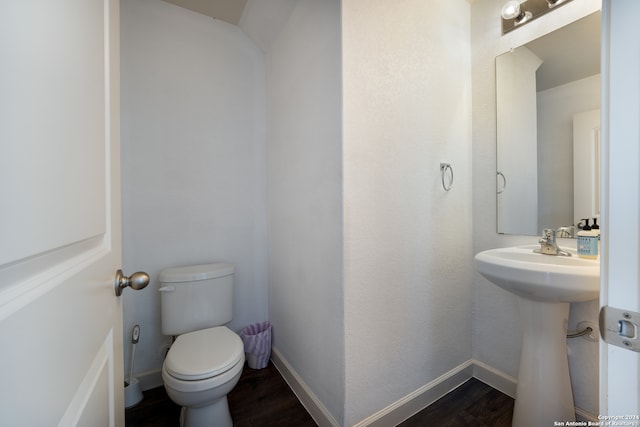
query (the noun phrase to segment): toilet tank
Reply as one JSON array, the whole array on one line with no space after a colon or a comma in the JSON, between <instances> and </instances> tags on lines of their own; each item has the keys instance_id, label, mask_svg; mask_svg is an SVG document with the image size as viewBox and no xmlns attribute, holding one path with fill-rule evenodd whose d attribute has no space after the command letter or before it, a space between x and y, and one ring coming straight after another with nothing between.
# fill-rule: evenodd
<instances>
[{"instance_id":1,"label":"toilet tank","mask_svg":"<svg viewBox=\"0 0 640 427\"><path fill-rule=\"evenodd\" d=\"M161 327L163 335L179 335L193 331L226 324L233 319L233 287L234 265L229 263L215 263L169 268L162 270L159 276L160 285L161 313Z\"/></svg>"}]
</instances>

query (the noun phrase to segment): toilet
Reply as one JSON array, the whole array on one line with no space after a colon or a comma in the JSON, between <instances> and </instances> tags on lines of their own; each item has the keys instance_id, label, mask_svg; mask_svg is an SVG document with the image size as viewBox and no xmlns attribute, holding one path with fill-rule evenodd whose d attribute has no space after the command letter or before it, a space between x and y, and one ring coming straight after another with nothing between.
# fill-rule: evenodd
<instances>
[{"instance_id":1,"label":"toilet","mask_svg":"<svg viewBox=\"0 0 640 427\"><path fill-rule=\"evenodd\" d=\"M164 269L159 276L160 285L162 334L176 337L166 356L162 370L162 376L167 393L171 400L182 407L180 424L184 427L217 426L229 427L233 425L228 406L227 395L236 385L241 375L245 359L242 340L237 334L225 326L233 318L233 288L234 266L229 263L213 263Z\"/></svg>"}]
</instances>

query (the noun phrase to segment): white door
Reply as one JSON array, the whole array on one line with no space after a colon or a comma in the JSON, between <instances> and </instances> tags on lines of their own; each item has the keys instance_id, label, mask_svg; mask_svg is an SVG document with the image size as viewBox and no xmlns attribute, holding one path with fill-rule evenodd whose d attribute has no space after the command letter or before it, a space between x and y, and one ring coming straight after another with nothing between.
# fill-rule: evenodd
<instances>
[{"instance_id":1,"label":"white door","mask_svg":"<svg viewBox=\"0 0 640 427\"><path fill-rule=\"evenodd\" d=\"M115 298L114 275L121 262L120 233L119 128L119 0L0 0L0 422L2 426L124 426L121 298Z\"/></svg>"},{"instance_id":2,"label":"white door","mask_svg":"<svg viewBox=\"0 0 640 427\"><path fill-rule=\"evenodd\" d=\"M603 127L602 234L602 276L601 305L636 312L640 311L640 75L640 28L635 17L640 16L640 3L636 0L603 0ZM638 418L640 414L640 353L601 342L600 361L600 413L610 417L623 417L619 419L608 419L612 425L640 425Z\"/></svg>"},{"instance_id":3,"label":"white door","mask_svg":"<svg viewBox=\"0 0 640 427\"><path fill-rule=\"evenodd\" d=\"M573 114L573 159L574 219L573 224L577 224L584 218L592 219L600 216L600 127L601 109Z\"/></svg>"}]
</instances>

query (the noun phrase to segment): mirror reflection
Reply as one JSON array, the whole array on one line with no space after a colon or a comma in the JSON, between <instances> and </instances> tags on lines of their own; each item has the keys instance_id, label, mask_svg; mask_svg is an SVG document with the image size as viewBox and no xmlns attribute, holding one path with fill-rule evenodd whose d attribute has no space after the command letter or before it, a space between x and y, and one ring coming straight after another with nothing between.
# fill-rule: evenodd
<instances>
[{"instance_id":1,"label":"mirror reflection","mask_svg":"<svg viewBox=\"0 0 640 427\"><path fill-rule=\"evenodd\" d=\"M581 219L599 217L600 55L600 13L595 13L497 57L496 62L497 119L497 232L503 234L538 235L543 228L561 229L564 238L574 234Z\"/></svg>"}]
</instances>

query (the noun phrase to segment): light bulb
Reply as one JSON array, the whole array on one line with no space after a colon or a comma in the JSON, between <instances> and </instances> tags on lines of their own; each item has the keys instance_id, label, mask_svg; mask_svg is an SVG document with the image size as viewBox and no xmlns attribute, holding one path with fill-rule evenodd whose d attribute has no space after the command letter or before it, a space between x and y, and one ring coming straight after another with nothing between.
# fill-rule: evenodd
<instances>
[{"instance_id":1,"label":"light bulb","mask_svg":"<svg viewBox=\"0 0 640 427\"><path fill-rule=\"evenodd\" d=\"M520 2L516 0L511 0L506 3L503 7L501 13L502 18L507 19L511 19L515 18L520 15Z\"/></svg>"},{"instance_id":2,"label":"light bulb","mask_svg":"<svg viewBox=\"0 0 640 427\"><path fill-rule=\"evenodd\" d=\"M553 8L553 7L557 6L565 1L566 0L547 0L548 6L549 8Z\"/></svg>"}]
</instances>

